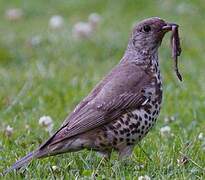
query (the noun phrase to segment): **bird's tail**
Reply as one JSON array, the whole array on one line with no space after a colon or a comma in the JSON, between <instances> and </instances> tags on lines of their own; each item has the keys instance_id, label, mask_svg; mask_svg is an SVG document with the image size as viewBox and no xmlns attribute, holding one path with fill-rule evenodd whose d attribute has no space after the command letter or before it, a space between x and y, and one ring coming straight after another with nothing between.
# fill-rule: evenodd
<instances>
[{"instance_id":1,"label":"bird's tail","mask_svg":"<svg viewBox=\"0 0 205 180\"><path fill-rule=\"evenodd\" d=\"M19 160L15 163L9 168L4 171L3 174L4 175L14 170L17 170L26 165L34 159L39 158L44 158L50 156L67 152L72 152L78 150L80 150L81 147L78 141L76 143L75 139L76 140L75 138L73 141L72 139L69 143L61 142L57 142L56 144L52 144L48 147L47 148L47 144L44 146L42 146L36 150L30 153L24 157ZM66 143L66 147L65 145Z\"/></svg>"},{"instance_id":2,"label":"bird's tail","mask_svg":"<svg viewBox=\"0 0 205 180\"><path fill-rule=\"evenodd\" d=\"M12 165L11 167L7 169L1 174L0 175L4 175L14 170L17 170L21 168L22 167L23 167L28 164L34 159L39 158L44 158L50 156L52 156L58 154L63 153L63 150L62 152L57 149L55 152L55 149L38 149L36 150L32 152L31 152L24 157L19 160Z\"/></svg>"},{"instance_id":3,"label":"bird's tail","mask_svg":"<svg viewBox=\"0 0 205 180\"><path fill-rule=\"evenodd\" d=\"M16 162L9 168L4 171L3 174L4 175L14 170L17 170L24 166L30 162L31 162L32 159L35 158L35 157L37 153L37 151L33 151L35 152L32 152L27 155Z\"/></svg>"}]
</instances>

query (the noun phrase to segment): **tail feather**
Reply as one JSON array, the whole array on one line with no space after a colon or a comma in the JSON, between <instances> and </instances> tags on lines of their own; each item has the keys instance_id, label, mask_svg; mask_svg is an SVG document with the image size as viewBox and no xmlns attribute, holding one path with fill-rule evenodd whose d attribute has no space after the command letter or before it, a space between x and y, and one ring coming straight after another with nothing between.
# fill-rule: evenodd
<instances>
[{"instance_id":1,"label":"tail feather","mask_svg":"<svg viewBox=\"0 0 205 180\"><path fill-rule=\"evenodd\" d=\"M3 174L4 175L14 170L17 170L26 165L30 162L31 162L32 159L35 158L37 152L35 151L33 152L32 152L27 155L19 160L15 163L9 168L4 171Z\"/></svg>"},{"instance_id":2,"label":"tail feather","mask_svg":"<svg viewBox=\"0 0 205 180\"><path fill-rule=\"evenodd\" d=\"M34 158L38 159L39 158L44 158L50 156L54 156L54 155L63 153L68 152L73 152L79 150L80 150L81 147L79 142L77 140L76 144L74 144L75 140L71 140L71 142L70 143L66 143L66 145L65 147L65 143L59 142L56 144L50 147L41 147L22 158L15 163L9 168L4 171L3 174L4 175L14 170L17 170L31 162Z\"/></svg>"},{"instance_id":3,"label":"tail feather","mask_svg":"<svg viewBox=\"0 0 205 180\"><path fill-rule=\"evenodd\" d=\"M34 158L44 158L50 156L57 155L55 154L59 154L62 153L58 151L54 151L47 149L43 149L39 150L39 149L37 150L32 152L28 154L27 155L16 162L9 168L5 170L2 174L4 175L14 170L17 170L31 162Z\"/></svg>"}]
</instances>

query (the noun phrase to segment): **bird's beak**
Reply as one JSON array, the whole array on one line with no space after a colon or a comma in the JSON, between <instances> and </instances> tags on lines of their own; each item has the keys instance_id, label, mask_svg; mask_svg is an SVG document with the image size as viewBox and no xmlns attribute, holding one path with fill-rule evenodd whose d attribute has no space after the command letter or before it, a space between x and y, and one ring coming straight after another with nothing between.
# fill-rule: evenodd
<instances>
[{"instance_id":1,"label":"bird's beak","mask_svg":"<svg viewBox=\"0 0 205 180\"><path fill-rule=\"evenodd\" d=\"M178 25L174 23L165 23L167 24L163 26L162 29L164 31L172 31L173 26L174 27L178 27Z\"/></svg>"}]
</instances>

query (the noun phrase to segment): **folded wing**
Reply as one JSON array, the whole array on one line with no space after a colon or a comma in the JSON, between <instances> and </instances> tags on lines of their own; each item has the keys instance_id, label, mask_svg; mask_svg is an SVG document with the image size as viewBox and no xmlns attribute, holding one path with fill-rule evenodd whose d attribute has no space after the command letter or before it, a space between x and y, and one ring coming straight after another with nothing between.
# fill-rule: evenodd
<instances>
[{"instance_id":1,"label":"folded wing","mask_svg":"<svg viewBox=\"0 0 205 180\"><path fill-rule=\"evenodd\" d=\"M136 109L147 100L142 91L142 89L146 88L151 80L151 76L146 72L146 68L142 66L137 66L134 63L120 64L114 69L111 72L90 94L90 95L83 100L70 115L65 121L62 127L46 142L39 148L43 148L47 145L52 145L64 140L75 136L94 129L106 124L116 119L129 110Z\"/></svg>"}]
</instances>

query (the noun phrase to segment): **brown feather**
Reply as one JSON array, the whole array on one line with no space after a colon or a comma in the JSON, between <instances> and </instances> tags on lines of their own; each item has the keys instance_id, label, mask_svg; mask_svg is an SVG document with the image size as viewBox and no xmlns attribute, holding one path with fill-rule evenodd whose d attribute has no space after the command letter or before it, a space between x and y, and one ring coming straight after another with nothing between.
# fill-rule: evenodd
<instances>
[{"instance_id":1,"label":"brown feather","mask_svg":"<svg viewBox=\"0 0 205 180\"><path fill-rule=\"evenodd\" d=\"M96 87L87 98L80 103L71 115L65 120L64 124L45 144L40 147L43 148L46 146L52 145L64 140L83 133L89 131L98 127L106 124L114 120L122 115L126 111L137 107L141 105L146 99L141 92L142 89L149 85L152 76L146 72L146 66L136 66L136 64L132 62L126 63L121 63L112 70L110 74L98 85Z\"/></svg>"}]
</instances>

